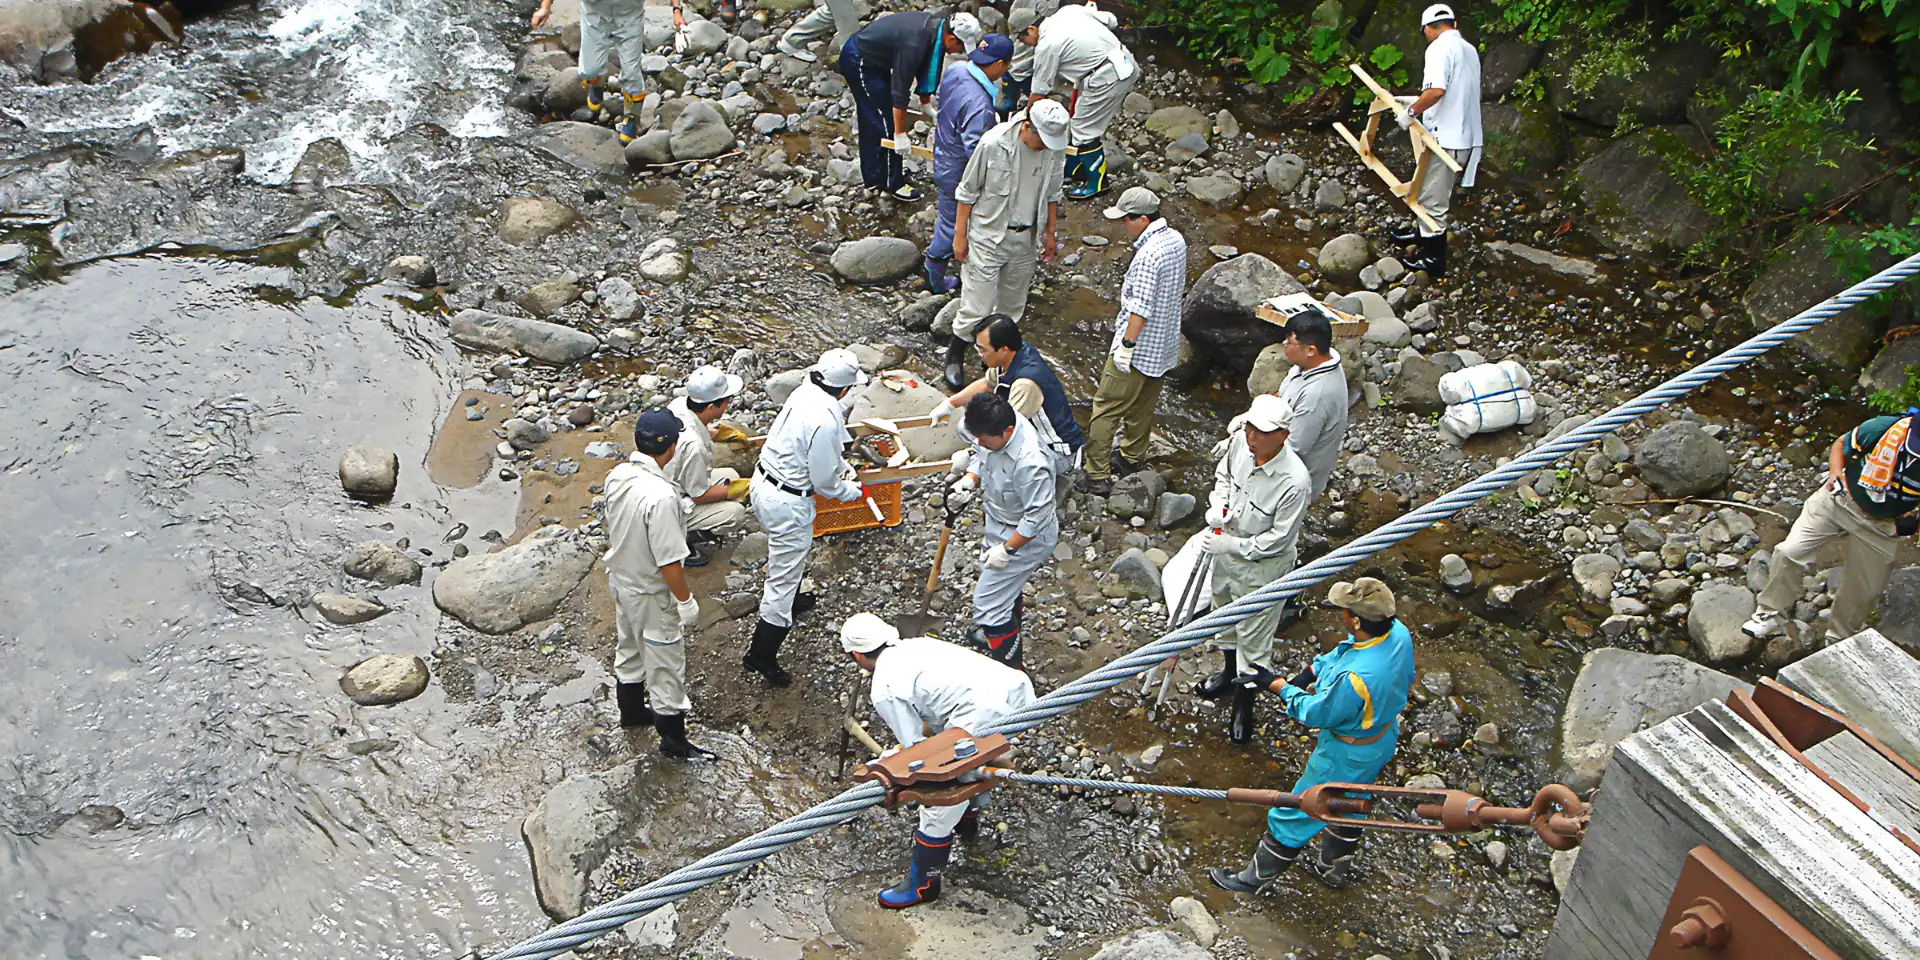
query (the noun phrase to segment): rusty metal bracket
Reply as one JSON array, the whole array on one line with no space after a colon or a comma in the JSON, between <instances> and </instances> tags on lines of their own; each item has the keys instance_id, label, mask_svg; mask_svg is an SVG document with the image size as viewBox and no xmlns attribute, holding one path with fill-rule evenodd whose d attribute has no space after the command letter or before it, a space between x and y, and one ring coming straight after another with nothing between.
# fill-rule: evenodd
<instances>
[{"instance_id":1,"label":"rusty metal bracket","mask_svg":"<svg viewBox=\"0 0 1920 960\"><path fill-rule=\"evenodd\" d=\"M1840 733L1850 733L1920 784L1920 771L1848 718L1782 685L1770 678L1765 678L1752 691L1736 690L1726 700L1730 709L1846 800L1871 818L1909 848L1920 854L1920 843L1899 828L1873 813L1871 806L1805 755L1805 751Z\"/></svg>"},{"instance_id":2,"label":"rusty metal bracket","mask_svg":"<svg viewBox=\"0 0 1920 960\"><path fill-rule=\"evenodd\" d=\"M993 788L995 780L975 776L992 761L1004 756L1012 745L1004 735L994 734L978 737L961 728L951 728L911 746L864 764L853 772L855 780L879 782L888 791L882 805L891 810L903 801L935 806L959 804Z\"/></svg>"},{"instance_id":3,"label":"rusty metal bracket","mask_svg":"<svg viewBox=\"0 0 1920 960\"><path fill-rule=\"evenodd\" d=\"M1318 820L1371 829L1428 833L1472 832L1493 824L1531 827L1552 850L1572 849L1582 841L1591 810L1570 787L1554 783L1539 790L1529 806L1517 808L1499 807L1464 791L1443 789L1437 790L1367 784L1331 783L1314 786L1302 794L1301 810ZM1370 817L1340 817L1329 808L1334 799L1390 798L1412 802L1419 822Z\"/></svg>"},{"instance_id":4,"label":"rusty metal bracket","mask_svg":"<svg viewBox=\"0 0 1920 960\"><path fill-rule=\"evenodd\" d=\"M1749 882L1706 845L1700 845L1688 853L1648 960L1693 960L1698 957L1725 960L1842 960L1839 954L1830 949L1755 885Z\"/></svg>"}]
</instances>

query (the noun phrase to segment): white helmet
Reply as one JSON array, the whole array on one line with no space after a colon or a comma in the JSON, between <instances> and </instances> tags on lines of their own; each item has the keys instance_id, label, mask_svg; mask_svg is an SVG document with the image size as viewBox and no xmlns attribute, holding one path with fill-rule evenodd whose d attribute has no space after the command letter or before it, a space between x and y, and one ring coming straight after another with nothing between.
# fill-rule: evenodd
<instances>
[{"instance_id":1,"label":"white helmet","mask_svg":"<svg viewBox=\"0 0 1920 960\"><path fill-rule=\"evenodd\" d=\"M847 619L840 630L841 646L845 652L870 654L889 644L896 642L900 639L899 630L874 614L862 612Z\"/></svg>"},{"instance_id":2,"label":"white helmet","mask_svg":"<svg viewBox=\"0 0 1920 960\"><path fill-rule=\"evenodd\" d=\"M866 376L861 370L857 357L851 350L844 348L834 348L824 352L812 369L827 386L836 389L855 386L866 382Z\"/></svg>"}]
</instances>

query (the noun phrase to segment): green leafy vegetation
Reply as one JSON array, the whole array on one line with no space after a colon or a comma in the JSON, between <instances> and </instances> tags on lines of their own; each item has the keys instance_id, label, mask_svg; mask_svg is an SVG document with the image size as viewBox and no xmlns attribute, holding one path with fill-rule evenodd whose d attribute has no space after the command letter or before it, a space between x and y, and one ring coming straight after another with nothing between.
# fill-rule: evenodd
<instances>
[{"instance_id":1,"label":"green leafy vegetation","mask_svg":"<svg viewBox=\"0 0 1920 960\"><path fill-rule=\"evenodd\" d=\"M1868 406L1884 414L1900 414L1920 406L1920 367L1910 366L1905 369L1905 379L1904 384L1892 391L1875 391L1869 395L1867 402Z\"/></svg>"},{"instance_id":2,"label":"green leafy vegetation","mask_svg":"<svg viewBox=\"0 0 1920 960\"><path fill-rule=\"evenodd\" d=\"M1840 151L1864 147L1858 138L1846 133L1840 126L1843 110L1858 98L1850 93L1820 96L1793 90L1774 90L1755 86L1737 102L1721 92L1710 97L1711 110L1721 117L1714 135L1715 151L1704 159L1679 150L1669 155L1669 167L1719 226L1694 248L1697 260L1740 239L1760 225L1775 202L1776 185L1788 162L1799 166L1838 167L1834 158Z\"/></svg>"}]
</instances>

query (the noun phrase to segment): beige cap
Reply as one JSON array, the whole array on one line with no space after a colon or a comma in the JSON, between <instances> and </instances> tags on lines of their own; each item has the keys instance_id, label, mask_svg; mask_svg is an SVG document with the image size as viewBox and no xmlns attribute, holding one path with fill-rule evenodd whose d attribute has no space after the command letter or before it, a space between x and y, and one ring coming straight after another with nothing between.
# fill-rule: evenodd
<instances>
[{"instance_id":1,"label":"beige cap","mask_svg":"<svg viewBox=\"0 0 1920 960\"><path fill-rule=\"evenodd\" d=\"M1020 7L1012 10L1008 17L1008 36L1016 37L1028 27L1038 23L1042 18L1037 10L1029 7Z\"/></svg>"},{"instance_id":2,"label":"beige cap","mask_svg":"<svg viewBox=\"0 0 1920 960\"><path fill-rule=\"evenodd\" d=\"M1032 105L1025 114L1048 150L1061 150L1067 147L1070 118L1067 108L1054 99L1042 99Z\"/></svg>"},{"instance_id":3,"label":"beige cap","mask_svg":"<svg viewBox=\"0 0 1920 960\"><path fill-rule=\"evenodd\" d=\"M1123 191L1114 205L1103 211L1104 216L1110 220L1117 220L1129 216L1150 216L1158 213L1161 205L1160 198L1151 190L1143 186L1134 186Z\"/></svg>"},{"instance_id":4,"label":"beige cap","mask_svg":"<svg viewBox=\"0 0 1920 960\"><path fill-rule=\"evenodd\" d=\"M1389 587L1382 581L1369 577L1363 577L1354 581L1336 583L1330 590L1324 605L1348 610L1363 620L1387 620L1396 617L1396 599Z\"/></svg>"},{"instance_id":5,"label":"beige cap","mask_svg":"<svg viewBox=\"0 0 1920 960\"><path fill-rule=\"evenodd\" d=\"M1290 428L1295 411L1287 401L1273 394L1262 394L1255 397L1249 411L1244 415L1243 422L1263 432L1269 433Z\"/></svg>"}]
</instances>

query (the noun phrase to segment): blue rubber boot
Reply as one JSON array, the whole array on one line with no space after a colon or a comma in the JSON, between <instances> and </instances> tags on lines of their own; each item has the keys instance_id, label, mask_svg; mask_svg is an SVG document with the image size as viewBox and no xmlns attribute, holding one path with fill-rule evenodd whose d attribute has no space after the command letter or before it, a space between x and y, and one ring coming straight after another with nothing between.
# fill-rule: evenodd
<instances>
[{"instance_id":1,"label":"blue rubber boot","mask_svg":"<svg viewBox=\"0 0 1920 960\"><path fill-rule=\"evenodd\" d=\"M597 121L605 110L605 87L597 80L582 80L583 85L586 91L586 105Z\"/></svg>"},{"instance_id":2,"label":"blue rubber boot","mask_svg":"<svg viewBox=\"0 0 1920 960\"><path fill-rule=\"evenodd\" d=\"M891 909L902 909L938 899L941 887L941 872L947 864L951 855L952 837L932 838L916 830L913 839L913 846L906 877L899 885L879 891L878 902L881 907Z\"/></svg>"},{"instance_id":3,"label":"blue rubber boot","mask_svg":"<svg viewBox=\"0 0 1920 960\"><path fill-rule=\"evenodd\" d=\"M1070 198L1083 199L1094 197L1104 190L1107 170L1103 144L1097 142L1089 147L1081 147L1081 152L1069 161L1079 161L1077 178L1073 186L1065 192Z\"/></svg>"},{"instance_id":4,"label":"blue rubber boot","mask_svg":"<svg viewBox=\"0 0 1920 960\"><path fill-rule=\"evenodd\" d=\"M616 128L622 145L630 144L640 137L639 113L645 98L643 93L639 98L624 94L625 115Z\"/></svg>"},{"instance_id":5,"label":"blue rubber boot","mask_svg":"<svg viewBox=\"0 0 1920 960\"><path fill-rule=\"evenodd\" d=\"M943 258L923 257L924 271L929 291L938 294L951 293L958 285L958 279L949 277L948 272L951 261Z\"/></svg>"}]
</instances>

